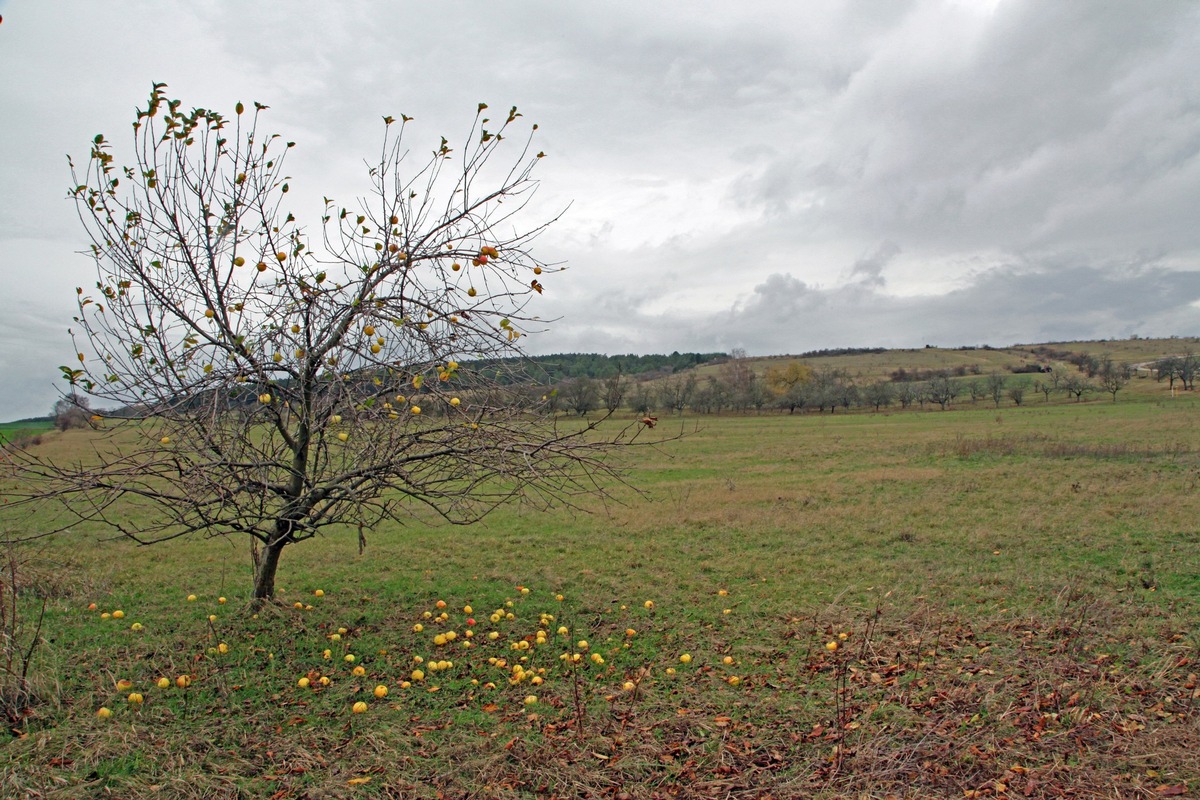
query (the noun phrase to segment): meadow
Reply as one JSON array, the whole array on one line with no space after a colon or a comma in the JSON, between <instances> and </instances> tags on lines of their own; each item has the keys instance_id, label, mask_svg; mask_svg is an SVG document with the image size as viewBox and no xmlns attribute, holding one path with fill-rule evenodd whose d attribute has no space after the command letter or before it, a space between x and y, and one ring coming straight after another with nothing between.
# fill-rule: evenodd
<instances>
[{"instance_id":1,"label":"meadow","mask_svg":"<svg viewBox=\"0 0 1200 800\"><path fill-rule=\"evenodd\" d=\"M0 444L9 441L17 441L32 438L51 431L54 425L48 420L43 421L27 421L0 423Z\"/></svg>"},{"instance_id":2,"label":"meadow","mask_svg":"<svg viewBox=\"0 0 1200 800\"><path fill-rule=\"evenodd\" d=\"M86 528L7 552L3 617L7 689L28 652L32 704L11 716L0 756L0 795L13 797L372 798L1162 797L1187 795L1200 786L1200 402L1145 379L1132 382L1115 403L1101 393L1081 403L1039 396L1018 407L959 401L952 410L661 417L659 430L682 438L628 454L628 484L613 503L547 515L514 505L471 527L415 526L367 532L364 552L353 530L289 548L280 567L281 605L251 616L248 542L198 539L142 548ZM89 431L47 434L41 447L68 455L88 445Z\"/></svg>"}]
</instances>

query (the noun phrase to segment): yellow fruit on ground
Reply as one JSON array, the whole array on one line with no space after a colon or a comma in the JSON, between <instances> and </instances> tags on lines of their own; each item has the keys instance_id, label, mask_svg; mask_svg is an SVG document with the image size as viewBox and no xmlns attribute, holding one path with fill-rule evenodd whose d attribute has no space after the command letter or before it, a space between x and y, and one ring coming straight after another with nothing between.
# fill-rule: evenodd
<instances>
[{"instance_id":1,"label":"yellow fruit on ground","mask_svg":"<svg viewBox=\"0 0 1200 800\"><path fill-rule=\"evenodd\" d=\"M457 397L453 397L449 402L451 406L456 407L460 406L461 400Z\"/></svg>"},{"instance_id":2,"label":"yellow fruit on ground","mask_svg":"<svg viewBox=\"0 0 1200 800\"><path fill-rule=\"evenodd\" d=\"M360 665L355 667L352 671L352 674L357 677L365 676L366 672L365 668Z\"/></svg>"},{"instance_id":3,"label":"yellow fruit on ground","mask_svg":"<svg viewBox=\"0 0 1200 800\"><path fill-rule=\"evenodd\" d=\"M341 415L335 414L330 416L329 421L333 424L339 424L342 420Z\"/></svg>"},{"instance_id":4,"label":"yellow fruit on ground","mask_svg":"<svg viewBox=\"0 0 1200 800\"><path fill-rule=\"evenodd\" d=\"M836 641L829 641L825 646L827 650L831 652L836 651L839 647L839 643Z\"/></svg>"},{"instance_id":5,"label":"yellow fruit on ground","mask_svg":"<svg viewBox=\"0 0 1200 800\"><path fill-rule=\"evenodd\" d=\"M301 677L298 681L299 688L308 688L311 682L308 677Z\"/></svg>"},{"instance_id":6,"label":"yellow fruit on ground","mask_svg":"<svg viewBox=\"0 0 1200 800\"><path fill-rule=\"evenodd\" d=\"M368 710L368 706L366 702L362 701L357 701L352 707L352 712L357 714L364 713Z\"/></svg>"},{"instance_id":7,"label":"yellow fruit on ground","mask_svg":"<svg viewBox=\"0 0 1200 800\"><path fill-rule=\"evenodd\" d=\"M625 681L622 688L626 691L632 691L636 688L635 684L631 681Z\"/></svg>"},{"instance_id":8,"label":"yellow fruit on ground","mask_svg":"<svg viewBox=\"0 0 1200 800\"><path fill-rule=\"evenodd\" d=\"M417 682L424 680L426 674L421 670L417 669L412 672L410 677L412 681Z\"/></svg>"},{"instance_id":9,"label":"yellow fruit on ground","mask_svg":"<svg viewBox=\"0 0 1200 800\"><path fill-rule=\"evenodd\" d=\"M194 602L198 599L196 595L195 594L191 594L187 596L186 600L189 602Z\"/></svg>"},{"instance_id":10,"label":"yellow fruit on ground","mask_svg":"<svg viewBox=\"0 0 1200 800\"><path fill-rule=\"evenodd\" d=\"M346 442L350 436L346 432L342 432L337 434L337 438L342 442Z\"/></svg>"},{"instance_id":11,"label":"yellow fruit on ground","mask_svg":"<svg viewBox=\"0 0 1200 800\"><path fill-rule=\"evenodd\" d=\"M644 607L649 610L654 608L654 601L650 600L646 600L644 604Z\"/></svg>"},{"instance_id":12,"label":"yellow fruit on ground","mask_svg":"<svg viewBox=\"0 0 1200 800\"><path fill-rule=\"evenodd\" d=\"M125 615L122 610L116 610L112 612L112 618L117 619L122 619Z\"/></svg>"},{"instance_id":13,"label":"yellow fruit on ground","mask_svg":"<svg viewBox=\"0 0 1200 800\"><path fill-rule=\"evenodd\" d=\"M171 439L167 436L164 436L160 438L160 444L165 445L171 444L170 443Z\"/></svg>"},{"instance_id":14,"label":"yellow fruit on ground","mask_svg":"<svg viewBox=\"0 0 1200 800\"><path fill-rule=\"evenodd\" d=\"M97 712L97 717L104 719L106 719L112 716L112 712L109 708L105 707L100 707Z\"/></svg>"},{"instance_id":15,"label":"yellow fruit on ground","mask_svg":"<svg viewBox=\"0 0 1200 800\"><path fill-rule=\"evenodd\" d=\"M318 589L314 591L314 596L318 597L323 597L325 593L322 589Z\"/></svg>"},{"instance_id":16,"label":"yellow fruit on ground","mask_svg":"<svg viewBox=\"0 0 1200 800\"><path fill-rule=\"evenodd\" d=\"M537 696L529 695L524 698L524 704L528 706L535 705L538 701Z\"/></svg>"},{"instance_id":17,"label":"yellow fruit on ground","mask_svg":"<svg viewBox=\"0 0 1200 800\"><path fill-rule=\"evenodd\" d=\"M130 704L134 705L138 705L144 702L144 696L140 693L134 692L129 694L127 699Z\"/></svg>"},{"instance_id":18,"label":"yellow fruit on ground","mask_svg":"<svg viewBox=\"0 0 1200 800\"><path fill-rule=\"evenodd\" d=\"M355 654L347 653L344 657L344 661L347 663L353 663L356 659Z\"/></svg>"},{"instance_id":19,"label":"yellow fruit on ground","mask_svg":"<svg viewBox=\"0 0 1200 800\"><path fill-rule=\"evenodd\" d=\"M683 653L679 658L680 662L684 664L689 664L692 660L692 656L687 653Z\"/></svg>"},{"instance_id":20,"label":"yellow fruit on ground","mask_svg":"<svg viewBox=\"0 0 1200 800\"><path fill-rule=\"evenodd\" d=\"M415 405L411 407L410 412L415 415L419 415L421 412L421 408Z\"/></svg>"},{"instance_id":21,"label":"yellow fruit on ground","mask_svg":"<svg viewBox=\"0 0 1200 800\"><path fill-rule=\"evenodd\" d=\"M182 688L186 688L190 686L191 682L190 676L186 675L181 675L176 678L175 682L177 687Z\"/></svg>"},{"instance_id":22,"label":"yellow fruit on ground","mask_svg":"<svg viewBox=\"0 0 1200 800\"><path fill-rule=\"evenodd\" d=\"M169 688L171 683L169 679L165 677L160 677L156 683L156 686L161 689L165 689Z\"/></svg>"},{"instance_id":23,"label":"yellow fruit on ground","mask_svg":"<svg viewBox=\"0 0 1200 800\"><path fill-rule=\"evenodd\" d=\"M388 687L384 685L377 685L374 690L374 697L381 699L388 695Z\"/></svg>"},{"instance_id":24,"label":"yellow fruit on ground","mask_svg":"<svg viewBox=\"0 0 1200 800\"><path fill-rule=\"evenodd\" d=\"M219 597L217 601L218 603L223 605L227 603L227 599L223 596Z\"/></svg>"},{"instance_id":25,"label":"yellow fruit on ground","mask_svg":"<svg viewBox=\"0 0 1200 800\"><path fill-rule=\"evenodd\" d=\"M131 680L125 679L117 680L116 687L119 691L127 691L132 688L133 684Z\"/></svg>"}]
</instances>

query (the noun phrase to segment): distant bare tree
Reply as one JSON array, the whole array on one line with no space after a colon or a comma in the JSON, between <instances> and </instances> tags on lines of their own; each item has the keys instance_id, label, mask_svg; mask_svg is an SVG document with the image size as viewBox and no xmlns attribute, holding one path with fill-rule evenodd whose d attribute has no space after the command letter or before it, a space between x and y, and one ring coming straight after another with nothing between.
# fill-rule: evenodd
<instances>
[{"instance_id":1,"label":"distant bare tree","mask_svg":"<svg viewBox=\"0 0 1200 800\"><path fill-rule=\"evenodd\" d=\"M1112 395L1113 402L1115 402L1117 393L1128 383L1132 376L1132 369L1128 364L1120 363L1114 363L1111 359L1106 357L1103 361L1098 376L1100 386Z\"/></svg>"},{"instance_id":2,"label":"distant bare tree","mask_svg":"<svg viewBox=\"0 0 1200 800\"><path fill-rule=\"evenodd\" d=\"M941 409L944 411L957 396L958 390L956 383L947 375L944 374L935 378L928 383L928 395L930 400L939 404Z\"/></svg>"},{"instance_id":3,"label":"distant bare tree","mask_svg":"<svg viewBox=\"0 0 1200 800\"><path fill-rule=\"evenodd\" d=\"M603 379L602 385L603 401L604 406L610 414L620 408L624 399L627 383L619 370L613 375Z\"/></svg>"},{"instance_id":4,"label":"distant bare tree","mask_svg":"<svg viewBox=\"0 0 1200 800\"><path fill-rule=\"evenodd\" d=\"M1075 398L1076 402L1080 402L1083 395L1093 390L1094 387L1087 379L1080 375L1074 374L1066 376L1061 380L1060 385L1063 391Z\"/></svg>"},{"instance_id":5,"label":"distant bare tree","mask_svg":"<svg viewBox=\"0 0 1200 800\"><path fill-rule=\"evenodd\" d=\"M892 383L885 381L876 381L869 384L863 389L862 398L865 403L873 407L876 412L880 411L882 407L888 407L895 399L895 391Z\"/></svg>"},{"instance_id":6,"label":"distant bare tree","mask_svg":"<svg viewBox=\"0 0 1200 800\"><path fill-rule=\"evenodd\" d=\"M999 408L1001 402L1003 398L1006 384L1005 377L994 372L986 378L986 389L988 394L994 401L995 407Z\"/></svg>"},{"instance_id":7,"label":"distant bare tree","mask_svg":"<svg viewBox=\"0 0 1200 800\"><path fill-rule=\"evenodd\" d=\"M73 392L56 402L52 410L52 417L56 428L61 431L66 431L73 428L87 428L92 415L89 399Z\"/></svg>"}]
</instances>

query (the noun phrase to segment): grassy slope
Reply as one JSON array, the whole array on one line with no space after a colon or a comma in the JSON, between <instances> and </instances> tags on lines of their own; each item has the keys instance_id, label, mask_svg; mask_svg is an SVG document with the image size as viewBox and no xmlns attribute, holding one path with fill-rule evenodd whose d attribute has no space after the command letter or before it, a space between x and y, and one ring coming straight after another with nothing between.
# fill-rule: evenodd
<instances>
[{"instance_id":1,"label":"grassy slope","mask_svg":"<svg viewBox=\"0 0 1200 800\"><path fill-rule=\"evenodd\" d=\"M38 655L35 685L43 699L0 755L0 780L14 792L30 786L50 796L371 797L729 796L1056 796L1066 787L1081 796L1128 796L1200 782L1200 730L1195 659L1200 640L1200 538L1195 529L1200 461L1197 401L1142 379L1112 401L1028 403L1022 408L961 404L950 412L663 419L660 429L683 425L684 440L633 456L630 479L645 494L591 516L544 515L512 508L470 528L415 528L372 532L361 558L352 531L286 552L281 577L287 601L313 605L248 620L241 611L250 582L244 542L196 541L142 550L84 532L22 551L25 620L47 595L46 647ZM509 684L510 666L523 655L545 682ZM412 669L440 658L456 665L402 689ZM43 445L75 453L90 434L72 431ZM130 678L147 700L134 710L114 683ZM187 690L154 688L153 679L187 674L195 680ZM476 647L464 650L467 603L472 606ZM298 677L332 677L326 689L299 689ZM438 648L431 635L455 629L458 641ZM438 598L448 602L446 623L431 621ZM558 659L576 651L586 658L576 669ZM377 683L390 687L383 701L370 696ZM349 706L361 698L371 709L355 716ZM115 710L113 719L96 719L101 704ZM99 618L119 607L124 620Z\"/></svg>"}]
</instances>

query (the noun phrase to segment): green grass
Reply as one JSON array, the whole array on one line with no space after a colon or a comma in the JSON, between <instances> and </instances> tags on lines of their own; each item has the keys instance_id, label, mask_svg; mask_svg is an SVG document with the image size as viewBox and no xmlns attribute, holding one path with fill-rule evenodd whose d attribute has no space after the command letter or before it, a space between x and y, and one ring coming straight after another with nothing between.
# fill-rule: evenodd
<instances>
[{"instance_id":1,"label":"green grass","mask_svg":"<svg viewBox=\"0 0 1200 800\"><path fill-rule=\"evenodd\" d=\"M0 444L6 442L17 442L53 431L53 423L47 420L34 422L29 421L0 423Z\"/></svg>"},{"instance_id":2,"label":"green grass","mask_svg":"<svg viewBox=\"0 0 1200 800\"><path fill-rule=\"evenodd\" d=\"M20 620L16 641L27 641L43 597L47 613L32 675L36 701L12 726L0 763L4 791L54 797L781 797L1080 796L1152 796L1160 786L1200 785L1200 701L1195 674L1200 642L1200 436L1196 398L1169 398L1158 384L1136 380L1118 399L1005 405L958 403L952 411L663 418L658 430L684 438L631 456L625 502L574 515L508 507L479 525L373 530L360 557L355 532L326 536L285 552L278 581L284 605L252 619L245 610L250 579L246 542L192 540L143 549L84 530L16 550ZM69 432L42 445L69 453L86 445L87 432ZM509 682L521 656L543 682ZM115 686L124 677L146 698L136 709ZM411 671L447 659L455 666L411 682ZM189 688L156 688L157 677L191 676ZM330 686L301 689L296 681L325 675ZM431 637L449 629L458 637L440 648ZM474 647L464 649L470 604Z\"/></svg>"}]
</instances>

